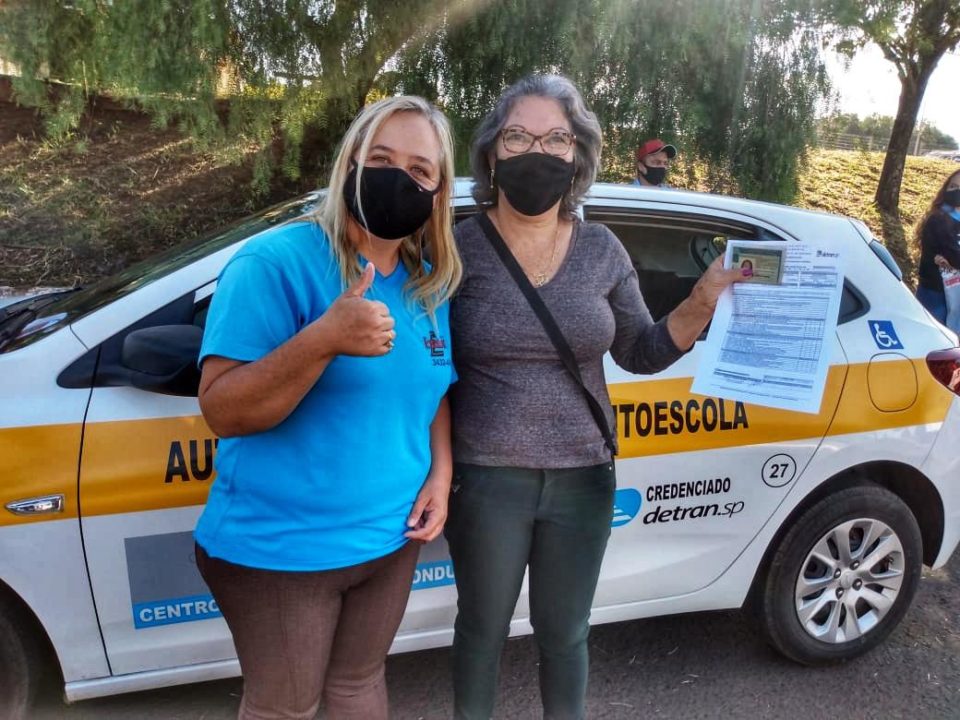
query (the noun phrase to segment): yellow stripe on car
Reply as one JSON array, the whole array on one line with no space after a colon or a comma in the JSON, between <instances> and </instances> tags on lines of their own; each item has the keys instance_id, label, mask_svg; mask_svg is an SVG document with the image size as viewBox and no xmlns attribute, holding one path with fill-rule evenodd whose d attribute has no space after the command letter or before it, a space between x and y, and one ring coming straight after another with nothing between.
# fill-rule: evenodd
<instances>
[{"instance_id":1,"label":"yellow stripe on car","mask_svg":"<svg viewBox=\"0 0 960 720\"><path fill-rule=\"evenodd\" d=\"M20 524L77 517L77 469L80 456L81 425L77 423L7 428L0 430L0 479L0 525ZM62 512L33 515L14 515L5 508L7 504L35 497L62 494L65 500Z\"/></svg>"},{"instance_id":2,"label":"yellow stripe on car","mask_svg":"<svg viewBox=\"0 0 960 720\"><path fill-rule=\"evenodd\" d=\"M905 360L885 363L884 373L913 368L918 382L917 402L898 412L882 411L864 399L869 398L870 363L832 367L829 373L820 414L812 415L690 394L690 377L610 385L611 402L616 412L620 459L799 440L827 434L833 436L942 422L954 396L933 379L922 360ZM89 423L86 429L81 469L83 479L79 515L95 516L202 505L214 476L213 463L217 440L200 415L183 417ZM78 517L76 497L80 425L52 425L0 430L0 443L17 450L3 454L3 504L36 496L63 493L66 499L65 512L31 517L0 513L0 525Z\"/></svg>"}]
</instances>

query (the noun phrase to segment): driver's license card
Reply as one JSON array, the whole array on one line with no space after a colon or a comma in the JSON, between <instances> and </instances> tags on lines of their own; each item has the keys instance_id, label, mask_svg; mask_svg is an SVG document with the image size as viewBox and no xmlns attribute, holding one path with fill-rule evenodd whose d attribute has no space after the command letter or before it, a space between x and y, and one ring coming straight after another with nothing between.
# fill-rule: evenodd
<instances>
[{"instance_id":1,"label":"driver's license card","mask_svg":"<svg viewBox=\"0 0 960 720\"><path fill-rule=\"evenodd\" d=\"M731 267L743 270L749 270L752 274L745 278L745 282L759 283L776 285L781 283L783 274L784 256L784 250L779 248L761 247L752 247L736 245L732 247Z\"/></svg>"}]
</instances>

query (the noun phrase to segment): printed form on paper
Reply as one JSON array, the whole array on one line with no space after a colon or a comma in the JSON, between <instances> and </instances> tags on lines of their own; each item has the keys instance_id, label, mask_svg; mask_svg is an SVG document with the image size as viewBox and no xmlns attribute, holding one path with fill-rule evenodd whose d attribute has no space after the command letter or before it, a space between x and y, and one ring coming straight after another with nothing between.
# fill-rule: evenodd
<instances>
[{"instance_id":1,"label":"printed form on paper","mask_svg":"<svg viewBox=\"0 0 960 720\"><path fill-rule=\"evenodd\" d=\"M741 267L733 258L761 258L772 268L777 252L782 256L780 283L770 283L766 272L765 282L740 282L725 290L720 298L705 342L701 361L691 388L694 393L809 413L819 412L832 351L843 284L841 259L836 248L828 243L728 240L724 262L725 267Z\"/></svg>"}]
</instances>

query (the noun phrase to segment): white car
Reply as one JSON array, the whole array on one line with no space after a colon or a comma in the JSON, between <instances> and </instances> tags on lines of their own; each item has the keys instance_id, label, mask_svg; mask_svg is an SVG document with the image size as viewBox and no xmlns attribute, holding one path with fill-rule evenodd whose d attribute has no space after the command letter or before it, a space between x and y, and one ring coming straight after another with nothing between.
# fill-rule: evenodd
<instances>
[{"instance_id":1,"label":"white car","mask_svg":"<svg viewBox=\"0 0 960 720\"><path fill-rule=\"evenodd\" d=\"M691 394L690 386L704 343L658 375L634 377L607 359L606 370L620 441L616 508L591 620L598 623L704 610L749 607L774 647L805 664L855 657L884 639L899 623L914 596L923 564L940 567L960 541L960 361L957 337L934 321L913 298L890 255L858 220L716 195L597 184L582 210L584 219L606 223L628 248L651 311L659 318L677 304L729 238L796 242L828 238L845 258L845 278L837 329L826 341L830 365L819 413L794 412ZM229 631L194 565L192 533L213 476L217 441L198 411L196 353L218 272L247 239L314 206L317 193L260 213L215 236L181 247L85 289L27 299L0 312L0 717L22 717L39 672L59 669L68 701L236 675L240 671ZM448 551L442 538L423 548L395 653L450 644L457 595ZM467 181L455 188L458 219L475 212ZM526 592L516 608L512 633L530 633Z\"/></svg>"}]
</instances>

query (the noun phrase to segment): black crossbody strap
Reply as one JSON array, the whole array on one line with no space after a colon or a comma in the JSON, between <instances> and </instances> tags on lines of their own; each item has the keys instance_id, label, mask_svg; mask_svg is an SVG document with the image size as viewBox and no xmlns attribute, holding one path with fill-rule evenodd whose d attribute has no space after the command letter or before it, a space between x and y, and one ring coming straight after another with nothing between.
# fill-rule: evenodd
<instances>
[{"instance_id":1,"label":"black crossbody strap","mask_svg":"<svg viewBox=\"0 0 960 720\"><path fill-rule=\"evenodd\" d=\"M504 265L526 298L554 346L565 367L580 386L595 421L611 454L616 455L613 437L603 410L600 404L584 383L573 352L555 319L539 294L531 283L492 222L485 213L481 212L476 216L483 231Z\"/></svg>"}]
</instances>

